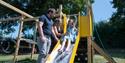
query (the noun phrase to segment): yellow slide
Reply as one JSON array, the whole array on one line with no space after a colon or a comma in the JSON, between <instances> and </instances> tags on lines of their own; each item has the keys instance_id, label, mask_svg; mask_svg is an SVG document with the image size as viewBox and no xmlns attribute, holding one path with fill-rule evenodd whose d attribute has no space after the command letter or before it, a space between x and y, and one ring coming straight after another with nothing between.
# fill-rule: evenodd
<instances>
[{"instance_id":1,"label":"yellow slide","mask_svg":"<svg viewBox=\"0 0 125 63\"><path fill-rule=\"evenodd\" d=\"M60 41L58 42L51 53L47 59L45 63L74 63L74 60L76 53L79 42L80 39L79 34L80 33L78 33L75 43L71 45L73 46L70 47L70 52L69 53L65 52L62 53L58 52L58 50L61 46Z\"/></svg>"},{"instance_id":2,"label":"yellow slide","mask_svg":"<svg viewBox=\"0 0 125 63\"><path fill-rule=\"evenodd\" d=\"M75 43L71 45L70 50L70 52L66 53L68 52L62 52L62 53L58 51L61 46L60 41L58 41L56 45L49 56L48 57L45 63L74 63L74 60L76 53L79 42L80 38L80 34L79 31L75 42ZM64 28L63 26L64 30L64 34L65 34L67 29L66 30L67 26L67 19L65 14L63 14L64 19L63 20L63 24Z\"/></svg>"}]
</instances>

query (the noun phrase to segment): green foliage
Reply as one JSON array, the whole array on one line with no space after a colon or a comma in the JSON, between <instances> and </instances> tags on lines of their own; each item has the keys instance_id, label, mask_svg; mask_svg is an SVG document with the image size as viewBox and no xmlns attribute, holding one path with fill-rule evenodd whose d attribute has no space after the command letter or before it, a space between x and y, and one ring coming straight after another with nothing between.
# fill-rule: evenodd
<instances>
[{"instance_id":1,"label":"green foliage","mask_svg":"<svg viewBox=\"0 0 125 63\"><path fill-rule=\"evenodd\" d=\"M121 44L122 47L122 44L125 44L124 41L125 41L124 37L125 39L125 0L113 0L112 4L113 2L113 7L117 9L117 10L112 16L110 20L110 22L112 26L112 28L116 29L115 30L114 35L116 38L115 37L114 41L116 44L117 46L119 43L119 48Z\"/></svg>"},{"instance_id":2,"label":"green foliage","mask_svg":"<svg viewBox=\"0 0 125 63\"><path fill-rule=\"evenodd\" d=\"M110 19L113 24L114 25L119 24L117 25L121 25L125 24L124 21L125 23L125 0L113 0L113 3L112 1L113 6L117 11L113 14L111 19Z\"/></svg>"},{"instance_id":3,"label":"green foliage","mask_svg":"<svg viewBox=\"0 0 125 63\"><path fill-rule=\"evenodd\" d=\"M63 6L63 12L67 14L75 14L79 12L80 11L82 11L82 9L84 6L86 0L5 0L3 1L7 2L12 5L24 11L33 16L39 16L43 14L44 13L46 13L46 10L49 8L53 8L58 9L60 4L64 5ZM17 13L12 10L9 9L1 5L0 8L1 9L0 12L0 19L5 19L11 17L16 17L21 15ZM1 23L0 25L0 29L4 30L7 29L8 29L7 32L8 34L15 31L14 28L11 27L16 26L19 24L16 22L12 22L8 24L5 23ZM32 28L33 28L34 24L34 23L29 22L25 22L24 26L23 31L26 31ZM93 0L91 0L92 3Z\"/></svg>"},{"instance_id":4,"label":"green foliage","mask_svg":"<svg viewBox=\"0 0 125 63\"><path fill-rule=\"evenodd\" d=\"M109 22L99 22L96 26L101 39L102 39L102 41L105 47L112 48L125 48L124 43L125 45L125 38L124 40L125 36L125 0L114 0L112 1L113 7L114 8L116 9L116 12L113 13L112 17L111 17ZM98 38L96 38L96 40L100 45L100 40L99 42ZM97 37L96 32L95 35Z\"/></svg>"},{"instance_id":5,"label":"green foliage","mask_svg":"<svg viewBox=\"0 0 125 63\"><path fill-rule=\"evenodd\" d=\"M2 32L2 34L8 34L14 32L15 30L14 26L17 26L18 24L17 20L16 22L4 22L0 23L0 32Z\"/></svg>"},{"instance_id":6,"label":"green foliage","mask_svg":"<svg viewBox=\"0 0 125 63\"><path fill-rule=\"evenodd\" d=\"M110 46L110 48L113 47L112 44L112 39L113 41L112 36L112 32L114 31L111 27L109 23L110 22L102 21L98 23L95 25L94 34L95 38L96 37L95 39L98 44L99 44L102 48L104 44L105 48L109 48ZM101 44L101 42L102 42L102 43Z\"/></svg>"},{"instance_id":7,"label":"green foliage","mask_svg":"<svg viewBox=\"0 0 125 63\"><path fill-rule=\"evenodd\" d=\"M95 25L94 35L96 38L95 39L98 44L102 47L103 47L103 44L105 48L125 48L124 43L125 45L124 41L125 43L125 38L124 40L125 36L124 37L125 33L125 28L119 28L116 24L115 26L111 24L113 23L109 22L101 21L103 22L99 22L99 23ZM102 45L101 43L102 41Z\"/></svg>"},{"instance_id":8,"label":"green foliage","mask_svg":"<svg viewBox=\"0 0 125 63\"><path fill-rule=\"evenodd\" d=\"M19 61L16 63L36 63L38 61L30 59L26 59L24 60Z\"/></svg>"}]
</instances>

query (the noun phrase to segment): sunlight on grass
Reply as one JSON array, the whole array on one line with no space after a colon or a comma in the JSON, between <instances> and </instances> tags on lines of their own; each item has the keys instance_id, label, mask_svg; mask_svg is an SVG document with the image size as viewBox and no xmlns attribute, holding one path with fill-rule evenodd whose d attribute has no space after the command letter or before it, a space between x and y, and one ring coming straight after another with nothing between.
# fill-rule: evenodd
<instances>
[{"instance_id":1,"label":"sunlight on grass","mask_svg":"<svg viewBox=\"0 0 125 63\"><path fill-rule=\"evenodd\" d=\"M12 62L13 58L13 55L0 55L0 62L4 62L9 63L7 62ZM23 60L26 61L24 60L30 59L30 56L32 55L18 55L17 57L17 61ZM36 60L38 56L38 54L34 54L33 56L33 60ZM30 60L28 60L28 61L29 61Z\"/></svg>"},{"instance_id":2,"label":"sunlight on grass","mask_svg":"<svg viewBox=\"0 0 125 63\"><path fill-rule=\"evenodd\" d=\"M94 61L93 59L94 63L106 63L108 61L102 56L98 55L94 55ZM119 63L125 63L125 58L121 58L113 57L116 62Z\"/></svg>"},{"instance_id":3,"label":"sunlight on grass","mask_svg":"<svg viewBox=\"0 0 125 63\"><path fill-rule=\"evenodd\" d=\"M35 54L33 57L33 60L30 59L30 55L20 55L17 57L17 61L19 61L16 63L36 63L36 62L38 55L39 54ZM0 55L0 63L2 62L3 63L10 63L12 61L13 57L13 55ZM94 59L93 60L94 62L92 63L106 63L108 61L102 56L98 55L94 55ZM117 57L113 57L116 62L119 63L125 63L125 58L123 57L118 57L120 58ZM122 56L123 56L123 55L122 54Z\"/></svg>"},{"instance_id":4,"label":"sunlight on grass","mask_svg":"<svg viewBox=\"0 0 125 63\"><path fill-rule=\"evenodd\" d=\"M94 63L106 63L107 62L103 57L98 55L94 55L94 60L93 58Z\"/></svg>"}]
</instances>

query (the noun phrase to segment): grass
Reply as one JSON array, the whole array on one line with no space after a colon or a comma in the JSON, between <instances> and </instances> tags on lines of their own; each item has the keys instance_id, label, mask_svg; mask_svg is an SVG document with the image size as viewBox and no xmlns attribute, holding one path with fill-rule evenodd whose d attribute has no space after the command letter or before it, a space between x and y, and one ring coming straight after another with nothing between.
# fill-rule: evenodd
<instances>
[{"instance_id":1,"label":"grass","mask_svg":"<svg viewBox=\"0 0 125 63\"><path fill-rule=\"evenodd\" d=\"M125 63L125 51L122 50L121 52L121 50L119 51L114 50L116 51L110 51L112 50L108 51L110 54L114 59L117 63ZM36 54L34 55L32 60L30 59L30 55L19 55L17 58L17 62L15 63L36 63L36 62L38 55L39 54ZM13 59L13 55L0 55L0 63L11 63L12 59ZM105 58L99 55L94 55L94 61L93 59L94 62L92 63L106 63L107 61Z\"/></svg>"},{"instance_id":2,"label":"grass","mask_svg":"<svg viewBox=\"0 0 125 63\"><path fill-rule=\"evenodd\" d=\"M35 63L38 56L38 54L34 54L36 55L33 55L33 59L30 59L30 55L21 55L17 56L17 62L15 63ZM13 55L0 55L0 63L12 63L13 57Z\"/></svg>"},{"instance_id":3,"label":"grass","mask_svg":"<svg viewBox=\"0 0 125 63\"><path fill-rule=\"evenodd\" d=\"M107 51L111 57L113 57L114 60L118 63L125 63L125 49L111 49L107 50ZM107 61L105 58L99 55L94 55L94 63L106 63Z\"/></svg>"},{"instance_id":4,"label":"grass","mask_svg":"<svg viewBox=\"0 0 125 63\"><path fill-rule=\"evenodd\" d=\"M17 63L36 63L36 60L32 59L34 60L29 59L25 59L25 60L18 61Z\"/></svg>"},{"instance_id":5,"label":"grass","mask_svg":"<svg viewBox=\"0 0 125 63\"><path fill-rule=\"evenodd\" d=\"M106 63L107 61L105 58L99 55L95 55L94 58L94 63ZM125 63L125 58L121 58L113 57L114 60L118 63ZM125 54L124 53L124 55L125 55Z\"/></svg>"}]
</instances>

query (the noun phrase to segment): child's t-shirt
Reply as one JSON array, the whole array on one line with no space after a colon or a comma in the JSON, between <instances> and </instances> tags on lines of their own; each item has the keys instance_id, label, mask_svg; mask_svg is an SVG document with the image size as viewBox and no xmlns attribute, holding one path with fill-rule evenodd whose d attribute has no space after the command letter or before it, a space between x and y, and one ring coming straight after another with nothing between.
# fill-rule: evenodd
<instances>
[{"instance_id":1,"label":"child's t-shirt","mask_svg":"<svg viewBox=\"0 0 125 63\"><path fill-rule=\"evenodd\" d=\"M68 27L67 30L67 34L72 42L74 42L76 38L77 32L76 28L74 27Z\"/></svg>"}]
</instances>

